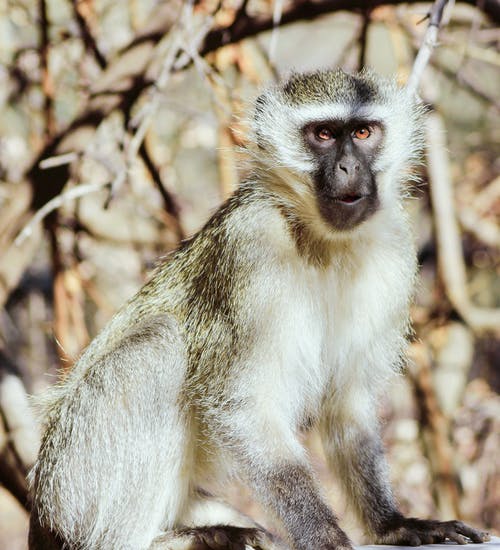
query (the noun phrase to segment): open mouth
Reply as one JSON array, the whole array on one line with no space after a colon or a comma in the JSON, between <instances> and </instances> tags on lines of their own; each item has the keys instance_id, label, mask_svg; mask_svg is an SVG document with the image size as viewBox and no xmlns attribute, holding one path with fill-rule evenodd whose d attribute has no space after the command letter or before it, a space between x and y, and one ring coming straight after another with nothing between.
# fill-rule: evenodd
<instances>
[{"instance_id":1,"label":"open mouth","mask_svg":"<svg viewBox=\"0 0 500 550\"><path fill-rule=\"evenodd\" d=\"M335 197L334 201L344 204L350 205L358 203L358 202L367 197L365 195L353 194L348 194L336 197Z\"/></svg>"},{"instance_id":2,"label":"open mouth","mask_svg":"<svg viewBox=\"0 0 500 550\"><path fill-rule=\"evenodd\" d=\"M349 191L344 189L330 194L318 194L318 202L319 210L322 216L333 228L344 231L352 229L363 222L376 212L379 207L379 202L376 190L372 191L363 189Z\"/></svg>"}]
</instances>

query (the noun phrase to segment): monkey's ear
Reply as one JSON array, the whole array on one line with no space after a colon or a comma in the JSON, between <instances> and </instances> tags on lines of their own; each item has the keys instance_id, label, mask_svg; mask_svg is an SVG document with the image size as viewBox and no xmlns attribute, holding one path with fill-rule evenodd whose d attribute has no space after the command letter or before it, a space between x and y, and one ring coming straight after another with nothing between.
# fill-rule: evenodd
<instances>
[{"instance_id":1,"label":"monkey's ear","mask_svg":"<svg viewBox=\"0 0 500 550\"><path fill-rule=\"evenodd\" d=\"M268 105L268 101L265 93L257 97L255 101L254 118L255 120L259 120L260 116L262 116L266 110L266 106Z\"/></svg>"},{"instance_id":2,"label":"monkey's ear","mask_svg":"<svg viewBox=\"0 0 500 550\"><path fill-rule=\"evenodd\" d=\"M259 96L255 101L255 106L253 116L253 130L255 142L261 149L265 148L264 145L264 137L261 130L264 126L261 121L266 118L268 110L268 105L269 103L267 95L264 93Z\"/></svg>"}]
</instances>

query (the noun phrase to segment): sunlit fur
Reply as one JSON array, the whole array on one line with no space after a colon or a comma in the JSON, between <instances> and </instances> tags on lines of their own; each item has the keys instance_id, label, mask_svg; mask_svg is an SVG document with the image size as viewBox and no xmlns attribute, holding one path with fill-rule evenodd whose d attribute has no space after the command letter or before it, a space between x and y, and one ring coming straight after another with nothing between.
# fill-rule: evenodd
<instances>
[{"instance_id":1,"label":"sunlit fur","mask_svg":"<svg viewBox=\"0 0 500 550\"><path fill-rule=\"evenodd\" d=\"M370 532L376 531L376 522L359 501L364 491L354 461L362 442L376 432L375 410L378 393L392 373L400 367L408 326L408 310L416 269L414 244L402 201L409 170L421 147L421 109L391 82L367 73L356 77L337 71L295 76L261 95L253 118L252 171L246 181L204 228L159 267L150 282L133 297L90 345L67 378L45 397L45 434L39 458L31 476L35 509L41 524L59 534L73 549L140 550L151 548L189 548L192 540L171 530L182 527L234 521L193 512L196 506L195 487L224 481L231 476L241 476L276 519L290 545L311 550L330 544L348 548L349 541L336 531L334 517L324 505L297 434L302 426L319 423L330 464L337 470ZM308 121L347 118L354 114L384 123L385 141L375 166L382 207L370 218L351 231L333 231L318 215L311 178L315 166L300 131ZM394 505L381 460L369 474L378 476L389 507ZM287 509L288 493L310 513L300 517ZM36 528L33 524L31 548L37 548ZM260 543L265 550L278 547L269 541ZM363 103L363 85L369 90L369 99ZM279 485L283 492L281 498L272 492Z\"/></svg>"}]
</instances>

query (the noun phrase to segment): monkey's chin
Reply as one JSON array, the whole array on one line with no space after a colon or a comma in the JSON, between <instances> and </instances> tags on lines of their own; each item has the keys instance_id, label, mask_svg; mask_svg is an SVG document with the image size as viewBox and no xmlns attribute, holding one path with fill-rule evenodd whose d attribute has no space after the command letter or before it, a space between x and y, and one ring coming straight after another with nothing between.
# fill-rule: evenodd
<instances>
[{"instance_id":1,"label":"monkey's chin","mask_svg":"<svg viewBox=\"0 0 500 550\"><path fill-rule=\"evenodd\" d=\"M320 214L323 219L330 227L338 232L351 231L355 229L375 214L379 207L379 200L376 193L365 195L350 195L334 197L318 197L318 206Z\"/></svg>"}]
</instances>

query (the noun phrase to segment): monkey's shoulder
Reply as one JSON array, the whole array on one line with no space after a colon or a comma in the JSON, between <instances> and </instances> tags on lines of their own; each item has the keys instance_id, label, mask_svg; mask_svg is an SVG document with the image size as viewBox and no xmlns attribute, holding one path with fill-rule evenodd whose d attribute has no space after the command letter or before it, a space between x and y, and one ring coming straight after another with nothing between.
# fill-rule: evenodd
<instances>
[{"instance_id":1,"label":"monkey's shoulder","mask_svg":"<svg viewBox=\"0 0 500 550\"><path fill-rule=\"evenodd\" d=\"M194 279L201 278L216 280L225 277L233 277L236 272L243 272L248 276L250 270L265 267L290 244L282 218L271 197L256 186L244 184L221 206L198 232L185 242L169 257L164 261L157 271L156 277L170 283L192 283Z\"/></svg>"}]
</instances>

